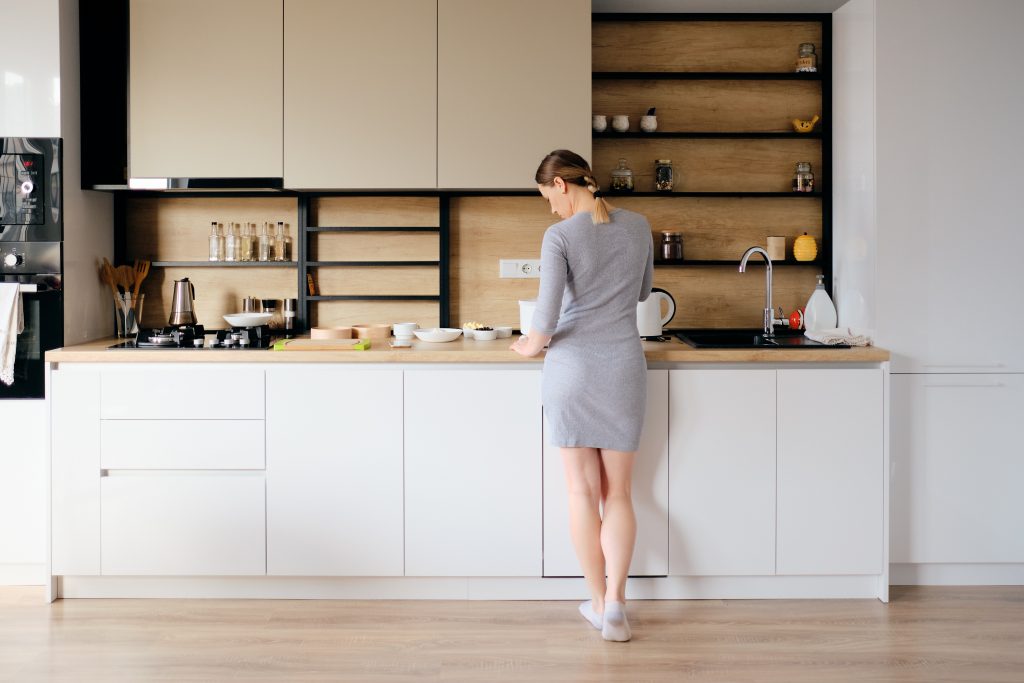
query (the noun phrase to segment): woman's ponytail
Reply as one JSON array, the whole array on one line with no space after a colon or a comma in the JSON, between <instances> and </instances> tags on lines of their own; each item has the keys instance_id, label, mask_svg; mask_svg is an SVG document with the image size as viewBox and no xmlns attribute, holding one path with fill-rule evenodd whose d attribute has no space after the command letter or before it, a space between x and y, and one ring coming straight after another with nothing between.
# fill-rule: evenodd
<instances>
[{"instance_id":1,"label":"woman's ponytail","mask_svg":"<svg viewBox=\"0 0 1024 683\"><path fill-rule=\"evenodd\" d=\"M568 150L556 150L546 156L539 166L535 175L535 182L540 185L549 185L553 183L555 177L560 177L566 182L585 187L595 195L595 206L592 212L592 219L594 224L610 223L607 202L599 195L600 189L589 165L581 156Z\"/></svg>"}]
</instances>

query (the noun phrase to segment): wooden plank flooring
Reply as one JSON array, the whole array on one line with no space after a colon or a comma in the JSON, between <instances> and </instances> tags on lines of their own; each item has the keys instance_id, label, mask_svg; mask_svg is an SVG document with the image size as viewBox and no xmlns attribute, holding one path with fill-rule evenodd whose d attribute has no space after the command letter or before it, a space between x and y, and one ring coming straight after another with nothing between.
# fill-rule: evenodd
<instances>
[{"instance_id":1,"label":"wooden plank flooring","mask_svg":"<svg viewBox=\"0 0 1024 683\"><path fill-rule=\"evenodd\" d=\"M801 682L805 681L1024 682L1024 587L893 587L889 605L872 600L753 600L635 601L629 605L635 640L626 644L607 643L575 613L575 602L153 600L68 600L45 605L40 588L0 588L0 681L337 681L570 681L574 682L717 681Z\"/></svg>"}]
</instances>

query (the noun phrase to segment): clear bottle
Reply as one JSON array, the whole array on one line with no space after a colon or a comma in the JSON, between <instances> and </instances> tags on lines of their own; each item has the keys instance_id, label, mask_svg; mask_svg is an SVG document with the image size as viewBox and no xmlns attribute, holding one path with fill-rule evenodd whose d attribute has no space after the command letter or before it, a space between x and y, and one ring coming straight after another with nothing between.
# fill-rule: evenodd
<instances>
[{"instance_id":1,"label":"clear bottle","mask_svg":"<svg viewBox=\"0 0 1024 683\"><path fill-rule=\"evenodd\" d=\"M799 47L798 57L796 61L796 72L817 72L817 56L815 52L815 45L812 43L801 43Z\"/></svg>"},{"instance_id":2,"label":"clear bottle","mask_svg":"<svg viewBox=\"0 0 1024 683\"><path fill-rule=\"evenodd\" d=\"M272 239L268 232L268 223L264 222L259 236L258 245L258 261L263 262L272 260Z\"/></svg>"},{"instance_id":3,"label":"clear bottle","mask_svg":"<svg viewBox=\"0 0 1024 683\"><path fill-rule=\"evenodd\" d=\"M792 186L793 192L809 193L814 191L814 175L812 171L810 162L797 162L793 177Z\"/></svg>"},{"instance_id":4,"label":"clear bottle","mask_svg":"<svg viewBox=\"0 0 1024 683\"><path fill-rule=\"evenodd\" d=\"M209 238L209 261L222 261L224 257L222 238L216 221L211 221L211 232Z\"/></svg>"},{"instance_id":5,"label":"clear bottle","mask_svg":"<svg viewBox=\"0 0 1024 683\"><path fill-rule=\"evenodd\" d=\"M283 221L278 221L274 238L273 259L275 261L285 261L284 231L284 225Z\"/></svg>"},{"instance_id":6,"label":"clear bottle","mask_svg":"<svg viewBox=\"0 0 1024 683\"><path fill-rule=\"evenodd\" d=\"M248 222L244 222L241 227L241 230L239 246L239 260L245 262L249 262L253 260L253 256L252 241Z\"/></svg>"},{"instance_id":7,"label":"clear bottle","mask_svg":"<svg viewBox=\"0 0 1024 683\"><path fill-rule=\"evenodd\" d=\"M227 230L224 224L218 223L219 235L219 248L221 256L221 261L225 260L226 256L226 238Z\"/></svg>"},{"instance_id":8,"label":"clear bottle","mask_svg":"<svg viewBox=\"0 0 1024 683\"><path fill-rule=\"evenodd\" d=\"M804 323L806 331L817 331L837 328L837 313L834 305L824 287L824 275L820 274L816 276L818 281L815 289L806 305L804 313Z\"/></svg>"},{"instance_id":9,"label":"clear bottle","mask_svg":"<svg viewBox=\"0 0 1024 683\"><path fill-rule=\"evenodd\" d=\"M289 233L289 224L284 224L284 258L281 260L288 261L293 261L293 244L292 239Z\"/></svg>"},{"instance_id":10,"label":"clear bottle","mask_svg":"<svg viewBox=\"0 0 1024 683\"><path fill-rule=\"evenodd\" d=\"M226 230L224 260L230 262L238 261L239 249L239 236L237 223L229 223L230 228Z\"/></svg>"}]
</instances>

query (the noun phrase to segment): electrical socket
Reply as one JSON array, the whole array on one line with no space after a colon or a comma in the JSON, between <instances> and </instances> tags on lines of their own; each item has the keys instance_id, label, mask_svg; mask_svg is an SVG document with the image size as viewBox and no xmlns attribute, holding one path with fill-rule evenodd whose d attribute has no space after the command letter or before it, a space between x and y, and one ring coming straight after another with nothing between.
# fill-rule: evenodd
<instances>
[{"instance_id":1,"label":"electrical socket","mask_svg":"<svg viewBox=\"0 0 1024 683\"><path fill-rule=\"evenodd\" d=\"M540 277L541 264L540 259L499 259L499 278L527 279Z\"/></svg>"}]
</instances>

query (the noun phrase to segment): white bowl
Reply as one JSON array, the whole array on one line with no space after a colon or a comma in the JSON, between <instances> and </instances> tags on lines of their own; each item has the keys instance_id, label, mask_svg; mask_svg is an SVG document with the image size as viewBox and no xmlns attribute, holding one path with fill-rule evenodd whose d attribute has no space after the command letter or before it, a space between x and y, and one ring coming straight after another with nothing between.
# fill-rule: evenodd
<instances>
[{"instance_id":1,"label":"white bowl","mask_svg":"<svg viewBox=\"0 0 1024 683\"><path fill-rule=\"evenodd\" d=\"M242 312L243 313L225 314L223 317L229 324L235 327L251 327L265 324L272 318L272 314L266 313Z\"/></svg>"},{"instance_id":2,"label":"white bowl","mask_svg":"<svg viewBox=\"0 0 1024 683\"><path fill-rule=\"evenodd\" d=\"M488 341L493 340L497 338L497 331L493 329L489 330L474 330L474 339L482 341Z\"/></svg>"},{"instance_id":3,"label":"white bowl","mask_svg":"<svg viewBox=\"0 0 1024 683\"><path fill-rule=\"evenodd\" d=\"M509 326L502 326L496 328L497 338L510 338L513 332L513 328Z\"/></svg>"},{"instance_id":4,"label":"white bowl","mask_svg":"<svg viewBox=\"0 0 1024 683\"><path fill-rule=\"evenodd\" d=\"M462 330L457 328L425 328L414 330L414 334L419 340L427 342L449 342L454 340L462 334Z\"/></svg>"},{"instance_id":5,"label":"white bowl","mask_svg":"<svg viewBox=\"0 0 1024 683\"><path fill-rule=\"evenodd\" d=\"M413 322L407 322L405 323L394 323L392 326L393 333L396 338L403 338L412 339L414 330L418 328L418 324Z\"/></svg>"}]
</instances>

